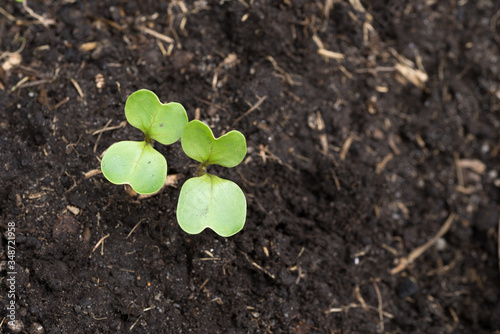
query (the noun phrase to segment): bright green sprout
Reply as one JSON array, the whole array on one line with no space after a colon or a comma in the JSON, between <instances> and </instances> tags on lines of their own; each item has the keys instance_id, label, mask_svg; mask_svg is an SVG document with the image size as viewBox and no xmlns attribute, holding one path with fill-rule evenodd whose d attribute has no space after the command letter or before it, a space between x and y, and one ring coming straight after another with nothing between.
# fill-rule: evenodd
<instances>
[{"instance_id":1,"label":"bright green sprout","mask_svg":"<svg viewBox=\"0 0 500 334\"><path fill-rule=\"evenodd\" d=\"M187 180L182 187L177 208L177 219L180 226L184 231L190 234L197 234L209 227L221 236L226 237L234 235L243 228L246 218L246 200L243 192L238 185L231 181L223 179L206 172L207 165L215 164L227 167L233 167L241 163L247 152L245 137L239 132L234 130L216 139L209 127L200 121L195 120L190 122L185 126L181 136L181 145L187 156L201 163L196 172L196 177Z\"/></svg>"},{"instance_id":2,"label":"bright green sprout","mask_svg":"<svg viewBox=\"0 0 500 334\"><path fill-rule=\"evenodd\" d=\"M130 141L124 141L113 144L105 153L101 163L101 169L105 177L114 184L129 184L138 194L151 194L161 189L165 182L167 174L167 162L163 155L154 149L152 145L155 140L165 145L172 144L180 138L182 130L188 121L186 112L182 105L174 102L162 104L154 93L148 90L142 89L131 94L128 98L125 105L125 114L128 122L133 126L141 130L145 136L145 140L140 142Z\"/></svg>"}]
</instances>

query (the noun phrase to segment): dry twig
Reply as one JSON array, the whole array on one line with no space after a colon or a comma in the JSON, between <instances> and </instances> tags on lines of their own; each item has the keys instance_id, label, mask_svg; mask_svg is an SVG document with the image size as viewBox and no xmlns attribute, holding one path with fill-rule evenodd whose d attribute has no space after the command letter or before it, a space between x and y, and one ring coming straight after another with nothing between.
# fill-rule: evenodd
<instances>
[{"instance_id":1,"label":"dry twig","mask_svg":"<svg viewBox=\"0 0 500 334\"><path fill-rule=\"evenodd\" d=\"M147 218L144 218L140 220L133 228L129 233L126 238L127 239L129 238L136 229L143 221L147 220Z\"/></svg>"},{"instance_id":2,"label":"dry twig","mask_svg":"<svg viewBox=\"0 0 500 334\"><path fill-rule=\"evenodd\" d=\"M459 157L458 153L454 152L453 157L454 155L454 161L455 163L457 176L458 186L462 188L464 187L464 181L462 169L462 165L460 163Z\"/></svg>"},{"instance_id":3,"label":"dry twig","mask_svg":"<svg viewBox=\"0 0 500 334\"><path fill-rule=\"evenodd\" d=\"M91 134L94 135L99 134L103 132L108 131L114 130L125 127L127 123L126 121L121 121L119 125L111 127L106 126L109 125L109 122L101 129L95 131Z\"/></svg>"},{"instance_id":4,"label":"dry twig","mask_svg":"<svg viewBox=\"0 0 500 334\"><path fill-rule=\"evenodd\" d=\"M89 258L91 258L96 249L101 245L102 245L101 250L101 255L103 255L103 250L104 240L110 236L110 234L106 234L108 235L103 236L96 244L93 249L90 255L89 254Z\"/></svg>"},{"instance_id":5,"label":"dry twig","mask_svg":"<svg viewBox=\"0 0 500 334\"><path fill-rule=\"evenodd\" d=\"M78 93L84 104L85 105L87 104L84 98L84 94L83 91L78 83L75 79L71 78L70 80Z\"/></svg>"},{"instance_id":6,"label":"dry twig","mask_svg":"<svg viewBox=\"0 0 500 334\"><path fill-rule=\"evenodd\" d=\"M273 66L274 70L280 75L284 78L287 83L292 86L299 85L300 85L300 82L297 82L292 79L292 75L279 66L275 59L271 56L267 56L266 59L270 61ZM293 75L296 76L297 78L297 75Z\"/></svg>"},{"instance_id":7,"label":"dry twig","mask_svg":"<svg viewBox=\"0 0 500 334\"><path fill-rule=\"evenodd\" d=\"M274 275L264 268L252 260L250 258L247 253L241 252L240 253L244 255L248 262L249 261L252 265L253 266L259 270L263 272L267 275L273 279L275 279L275 275Z\"/></svg>"},{"instance_id":8,"label":"dry twig","mask_svg":"<svg viewBox=\"0 0 500 334\"><path fill-rule=\"evenodd\" d=\"M8 20L12 21L16 21L16 18L4 9L1 6L0 9L0 14L4 15Z\"/></svg>"},{"instance_id":9,"label":"dry twig","mask_svg":"<svg viewBox=\"0 0 500 334\"><path fill-rule=\"evenodd\" d=\"M38 14L31 9L27 4L27 0L22 0L22 4L23 8L27 11L29 15L37 20L47 28L51 25L53 25L56 23L55 20L51 19L48 19Z\"/></svg>"},{"instance_id":10,"label":"dry twig","mask_svg":"<svg viewBox=\"0 0 500 334\"><path fill-rule=\"evenodd\" d=\"M340 154L340 158L343 162L344 161L346 157L350 147L354 139L354 136L351 134L346 140L343 145Z\"/></svg>"},{"instance_id":11,"label":"dry twig","mask_svg":"<svg viewBox=\"0 0 500 334\"><path fill-rule=\"evenodd\" d=\"M138 26L137 28L143 32L143 33L148 34L158 39L170 44L175 42L174 39L166 35L160 33L152 29L148 28L144 26Z\"/></svg>"},{"instance_id":12,"label":"dry twig","mask_svg":"<svg viewBox=\"0 0 500 334\"><path fill-rule=\"evenodd\" d=\"M259 108L262 103L267 99L267 95L264 96L259 98L259 100L249 109L243 114L239 117L233 122L232 127L233 127L242 119L250 114L250 113Z\"/></svg>"},{"instance_id":13,"label":"dry twig","mask_svg":"<svg viewBox=\"0 0 500 334\"><path fill-rule=\"evenodd\" d=\"M373 283L377 297L378 301L378 307L379 317L381 332L384 333L384 318L383 305L381 293L379 288L375 281L371 282Z\"/></svg>"},{"instance_id":14,"label":"dry twig","mask_svg":"<svg viewBox=\"0 0 500 334\"><path fill-rule=\"evenodd\" d=\"M397 274L402 271L410 264L419 257L449 230L454 220L456 215L455 213L451 213L445 222L436 235L435 235L423 245L418 247L411 252L407 257L404 257L399 260L399 264L391 270L391 274Z\"/></svg>"},{"instance_id":15,"label":"dry twig","mask_svg":"<svg viewBox=\"0 0 500 334\"><path fill-rule=\"evenodd\" d=\"M423 90L426 90L425 82L426 83L428 79L428 74L418 69L415 69L405 64L401 63L397 63L395 66L396 70L406 79L412 83L416 86Z\"/></svg>"},{"instance_id":16,"label":"dry twig","mask_svg":"<svg viewBox=\"0 0 500 334\"><path fill-rule=\"evenodd\" d=\"M84 178L87 179L88 179L94 176L102 173L100 169L94 169L84 173Z\"/></svg>"},{"instance_id":17,"label":"dry twig","mask_svg":"<svg viewBox=\"0 0 500 334\"><path fill-rule=\"evenodd\" d=\"M390 160L392 160L394 155L392 153L388 153L383 159L380 163L377 164L376 169L376 174L381 174L387 164Z\"/></svg>"}]
</instances>

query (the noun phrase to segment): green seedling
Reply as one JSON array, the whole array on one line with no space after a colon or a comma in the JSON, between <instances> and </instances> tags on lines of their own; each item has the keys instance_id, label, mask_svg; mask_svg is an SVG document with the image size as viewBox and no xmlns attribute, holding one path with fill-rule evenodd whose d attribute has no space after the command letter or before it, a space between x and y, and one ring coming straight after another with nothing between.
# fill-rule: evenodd
<instances>
[{"instance_id":1,"label":"green seedling","mask_svg":"<svg viewBox=\"0 0 500 334\"><path fill-rule=\"evenodd\" d=\"M197 234L209 227L221 236L228 237L240 231L244 226L247 208L245 195L238 185L233 182L208 173L207 167L214 164L226 167L234 167L241 163L247 152L245 137L239 132L234 130L216 139L208 126L196 120L189 123L185 109L178 103L162 104L154 93L148 90L139 90L128 97L125 107L125 114L129 123L143 132L145 137L144 141L124 141L113 144L105 153L101 163L101 169L105 177L114 184L129 184L137 193L144 194L156 193L164 184L167 174L167 162L163 156L153 148L154 141L167 145L174 143L180 138L183 150L190 157L200 163L193 178L186 181L181 189L177 210L177 217L180 227L189 234Z\"/></svg>"},{"instance_id":2,"label":"green seedling","mask_svg":"<svg viewBox=\"0 0 500 334\"><path fill-rule=\"evenodd\" d=\"M188 123L184 128L181 135L181 144L186 155L200 163L196 171L196 176L186 181L182 187L179 198L177 209L177 219L180 226L184 231L190 234L197 234L209 227L222 237L228 237L238 232L243 228L246 217L246 200L243 192L238 185L231 181L220 178L207 172L207 166L214 164L226 167L235 167L243 160L247 152L245 137L239 132L234 130L216 139L209 127L200 121L195 120Z\"/></svg>"},{"instance_id":3,"label":"green seedling","mask_svg":"<svg viewBox=\"0 0 500 334\"><path fill-rule=\"evenodd\" d=\"M166 146L173 143L180 138L182 130L188 121L186 112L182 105L174 102L162 104L154 93L148 90L142 89L130 95L125 103L125 115L129 123L143 132L145 137L144 141L123 141L111 145L105 153L101 163L101 169L104 176L111 182L115 184L129 184L138 194L148 194L155 193L164 185L167 174L167 162L163 155L153 148L154 140Z\"/></svg>"}]
</instances>

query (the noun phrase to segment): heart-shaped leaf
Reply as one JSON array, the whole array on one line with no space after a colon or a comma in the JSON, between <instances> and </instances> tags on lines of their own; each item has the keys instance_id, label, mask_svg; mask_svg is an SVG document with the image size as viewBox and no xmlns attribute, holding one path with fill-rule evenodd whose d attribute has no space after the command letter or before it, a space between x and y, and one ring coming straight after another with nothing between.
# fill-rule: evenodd
<instances>
[{"instance_id":1,"label":"heart-shaped leaf","mask_svg":"<svg viewBox=\"0 0 500 334\"><path fill-rule=\"evenodd\" d=\"M233 167L241 163L247 152L245 136L238 131L233 130L216 139L211 130L207 125L197 120L193 120L184 127L181 137L181 145L186 155L195 160L205 165L215 164L227 167Z\"/></svg>"},{"instance_id":2,"label":"heart-shaped leaf","mask_svg":"<svg viewBox=\"0 0 500 334\"><path fill-rule=\"evenodd\" d=\"M161 103L156 95L151 91L143 89L132 93L128 98L125 105L125 114L128 121L131 125L141 130L145 135L147 139L151 138L165 145L171 144L177 141L180 137L182 130L189 120L185 110L181 104L173 102L165 104Z\"/></svg>"},{"instance_id":3,"label":"heart-shaped leaf","mask_svg":"<svg viewBox=\"0 0 500 334\"><path fill-rule=\"evenodd\" d=\"M166 179L167 173L167 162L163 155L154 149L150 144L145 141L140 142L132 141L123 141L114 144L107 149L101 162L101 169L105 177L111 182L115 184L129 184L138 194L150 194L159 190L163 185Z\"/></svg>"},{"instance_id":4,"label":"heart-shaped leaf","mask_svg":"<svg viewBox=\"0 0 500 334\"><path fill-rule=\"evenodd\" d=\"M223 179L207 173L202 176L192 178L186 181L182 187L179 198L177 209L177 219L180 226L184 231L190 234L198 234L207 227L211 229L221 236L226 237L232 236L238 232L243 228L246 217L246 200L243 192L238 185L231 181Z\"/></svg>"}]
</instances>

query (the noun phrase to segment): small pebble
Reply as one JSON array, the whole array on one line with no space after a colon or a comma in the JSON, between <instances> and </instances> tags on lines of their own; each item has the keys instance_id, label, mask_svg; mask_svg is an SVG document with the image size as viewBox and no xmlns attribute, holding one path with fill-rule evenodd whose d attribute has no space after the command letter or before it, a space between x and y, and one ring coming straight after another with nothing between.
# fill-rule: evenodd
<instances>
[{"instance_id":1,"label":"small pebble","mask_svg":"<svg viewBox=\"0 0 500 334\"><path fill-rule=\"evenodd\" d=\"M493 180L497 178L498 176L498 171L496 170L490 170L488 173L488 178L491 180Z\"/></svg>"},{"instance_id":2,"label":"small pebble","mask_svg":"<svg viewBox=\"0 0 500 334\"><path fill-rule=\"evenodd\" d=\"M436 242L436 247L438 251L442 251L446 249L447 243L445 239L443 238L439 238Z\"/></svg>"}]
</instances>

